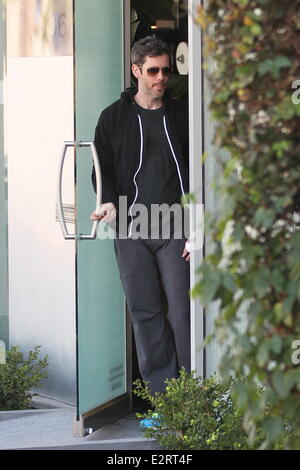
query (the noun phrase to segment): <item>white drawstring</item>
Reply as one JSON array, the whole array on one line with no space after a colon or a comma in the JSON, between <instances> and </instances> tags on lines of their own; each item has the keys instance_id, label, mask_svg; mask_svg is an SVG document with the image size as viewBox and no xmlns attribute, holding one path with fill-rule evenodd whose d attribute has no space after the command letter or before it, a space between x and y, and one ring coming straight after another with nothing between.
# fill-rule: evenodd
<instances>
[{"instance_id":1,"label":"white drawstring","mask_svg":"<svg viewBox=\"0 0 300 470\"><path fill-rule=\"evenodd\" d=\"M136 182L136 178L140 170L142 164L143 158L143 149L144 145L143 132L142 123L140 115L138 114L141 141L140 154L140 159L139 166L134 176L133 180L136 188L136 192L134 200L130 207L129 211L131 218L130 228L128 237L131 238L131 233L133 221L132 209L137 199L138 195L138 187ZM183 183L178 162L171 142L167 128L165 114L163 117L164 127L168 142L177 168L177 172L179 177L181 190L183 196L186 201L185 192L184 193ZM190 210L190 205L186 202L187 204Z\"/></svg>"},{"instance_id":2,"label":"white drawstring","mask_svg":"<svg viewBox=\"0 0 300 470\"><path fill-rule=\"evenodd\" d=\"M144 144L143 137L143 132L141 118L138 114L140 133L141 140L140 155L140 161L139 166L133 178L136 189L136 193L135 198L132 204L129 209L131 218L130 228L128 237L130 238L131 237L131 233L133 221L132 209L137 199L138 195L138 187L136 181L136 177L138 174L140 170L142 164L143 156L143 148Z\"/></svg>"}]
</instances>

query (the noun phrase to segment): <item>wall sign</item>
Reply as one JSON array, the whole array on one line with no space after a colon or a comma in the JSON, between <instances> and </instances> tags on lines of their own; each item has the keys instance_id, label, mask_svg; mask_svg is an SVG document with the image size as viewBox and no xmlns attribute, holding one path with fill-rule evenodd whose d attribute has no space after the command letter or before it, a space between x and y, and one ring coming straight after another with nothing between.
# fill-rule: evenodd
<instances>
[{"instance_id":1,"label":"wall sign","mask_svg":"<svg viewBox=\"0 0 300 470\"><path fill-rule=\"evenodd\" d=\"M8 57L28 57L59 56L67 56L73 54L73 33L72 10L72 0L9 0L7 3L7 51Z\"/></svg>"}]
</instances>

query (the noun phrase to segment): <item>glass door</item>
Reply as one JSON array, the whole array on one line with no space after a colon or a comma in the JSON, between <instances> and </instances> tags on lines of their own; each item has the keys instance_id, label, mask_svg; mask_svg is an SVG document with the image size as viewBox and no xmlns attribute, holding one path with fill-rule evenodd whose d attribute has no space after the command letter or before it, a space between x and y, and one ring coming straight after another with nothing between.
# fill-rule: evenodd
<instances>
[{"instance_id":1,"label":"glass door","mask_svg":"<svg viewBox=\"0 0 300 470\"><path fill-rule=\"evenodd\" d=\"M113 415L123 414L129 409L129 395L127 391L126 362L126 305L115 257L112 236L114 232L107 232L107 227L100 223L98 233L95 240L85 240L78 236L76 242L77 306L77 388L78 400L77 421L82 433L90 432ZM95 210L95 195L91 184L92 156L91 148L88 144L93 141L95 128L101 111L119 97L123 87L123 0L90 0L86 2L74 0L74 22L75 92L75 141L88 143L86 147L76 146L76 182L77 234L88 234L91 230L90 214Z\"/></svg>"}]
</instances>

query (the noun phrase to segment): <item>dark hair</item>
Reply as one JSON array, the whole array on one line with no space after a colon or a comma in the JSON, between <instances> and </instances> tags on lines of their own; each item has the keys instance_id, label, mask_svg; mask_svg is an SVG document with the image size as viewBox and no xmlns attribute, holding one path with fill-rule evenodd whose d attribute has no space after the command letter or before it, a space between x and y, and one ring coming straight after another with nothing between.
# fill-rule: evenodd
<instances>
[{"instance_id":1,"label":"dark hair","mask_svg":"<svg viewBox=\"0 0 300 470\"><path fill-rule=\"evenodd\" d=\"M152 35L139 40L133 45L131 52L131 58L132 64L143 65L147 56L151 57L155 57L160 56L165 54L169 55L170 63L171 65L171 52L170 48L167 43L166 43L156 36Z\"/></svg>"}]
</instances>

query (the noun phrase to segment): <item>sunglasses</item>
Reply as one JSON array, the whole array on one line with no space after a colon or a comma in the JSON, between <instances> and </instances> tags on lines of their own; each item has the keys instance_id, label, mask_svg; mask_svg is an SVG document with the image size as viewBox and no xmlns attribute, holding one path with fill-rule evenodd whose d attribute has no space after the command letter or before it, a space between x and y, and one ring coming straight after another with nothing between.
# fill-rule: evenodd
<instances>
[{"instance_id":1,"label":"sunglasses","mask_svg":"<svg viewBox=\"0 0 300 470\"><path fill-rule=\"evenodd\" d=\"M159 73L161 69L161 71L164 76L170 76L172 73L172 68L170 67L161 67L163 68L157 67L149 67L147 70L147 75L153 77ZM142 66L139 66L139 67L142 72Z\"/></svg>"}]
</instances>

